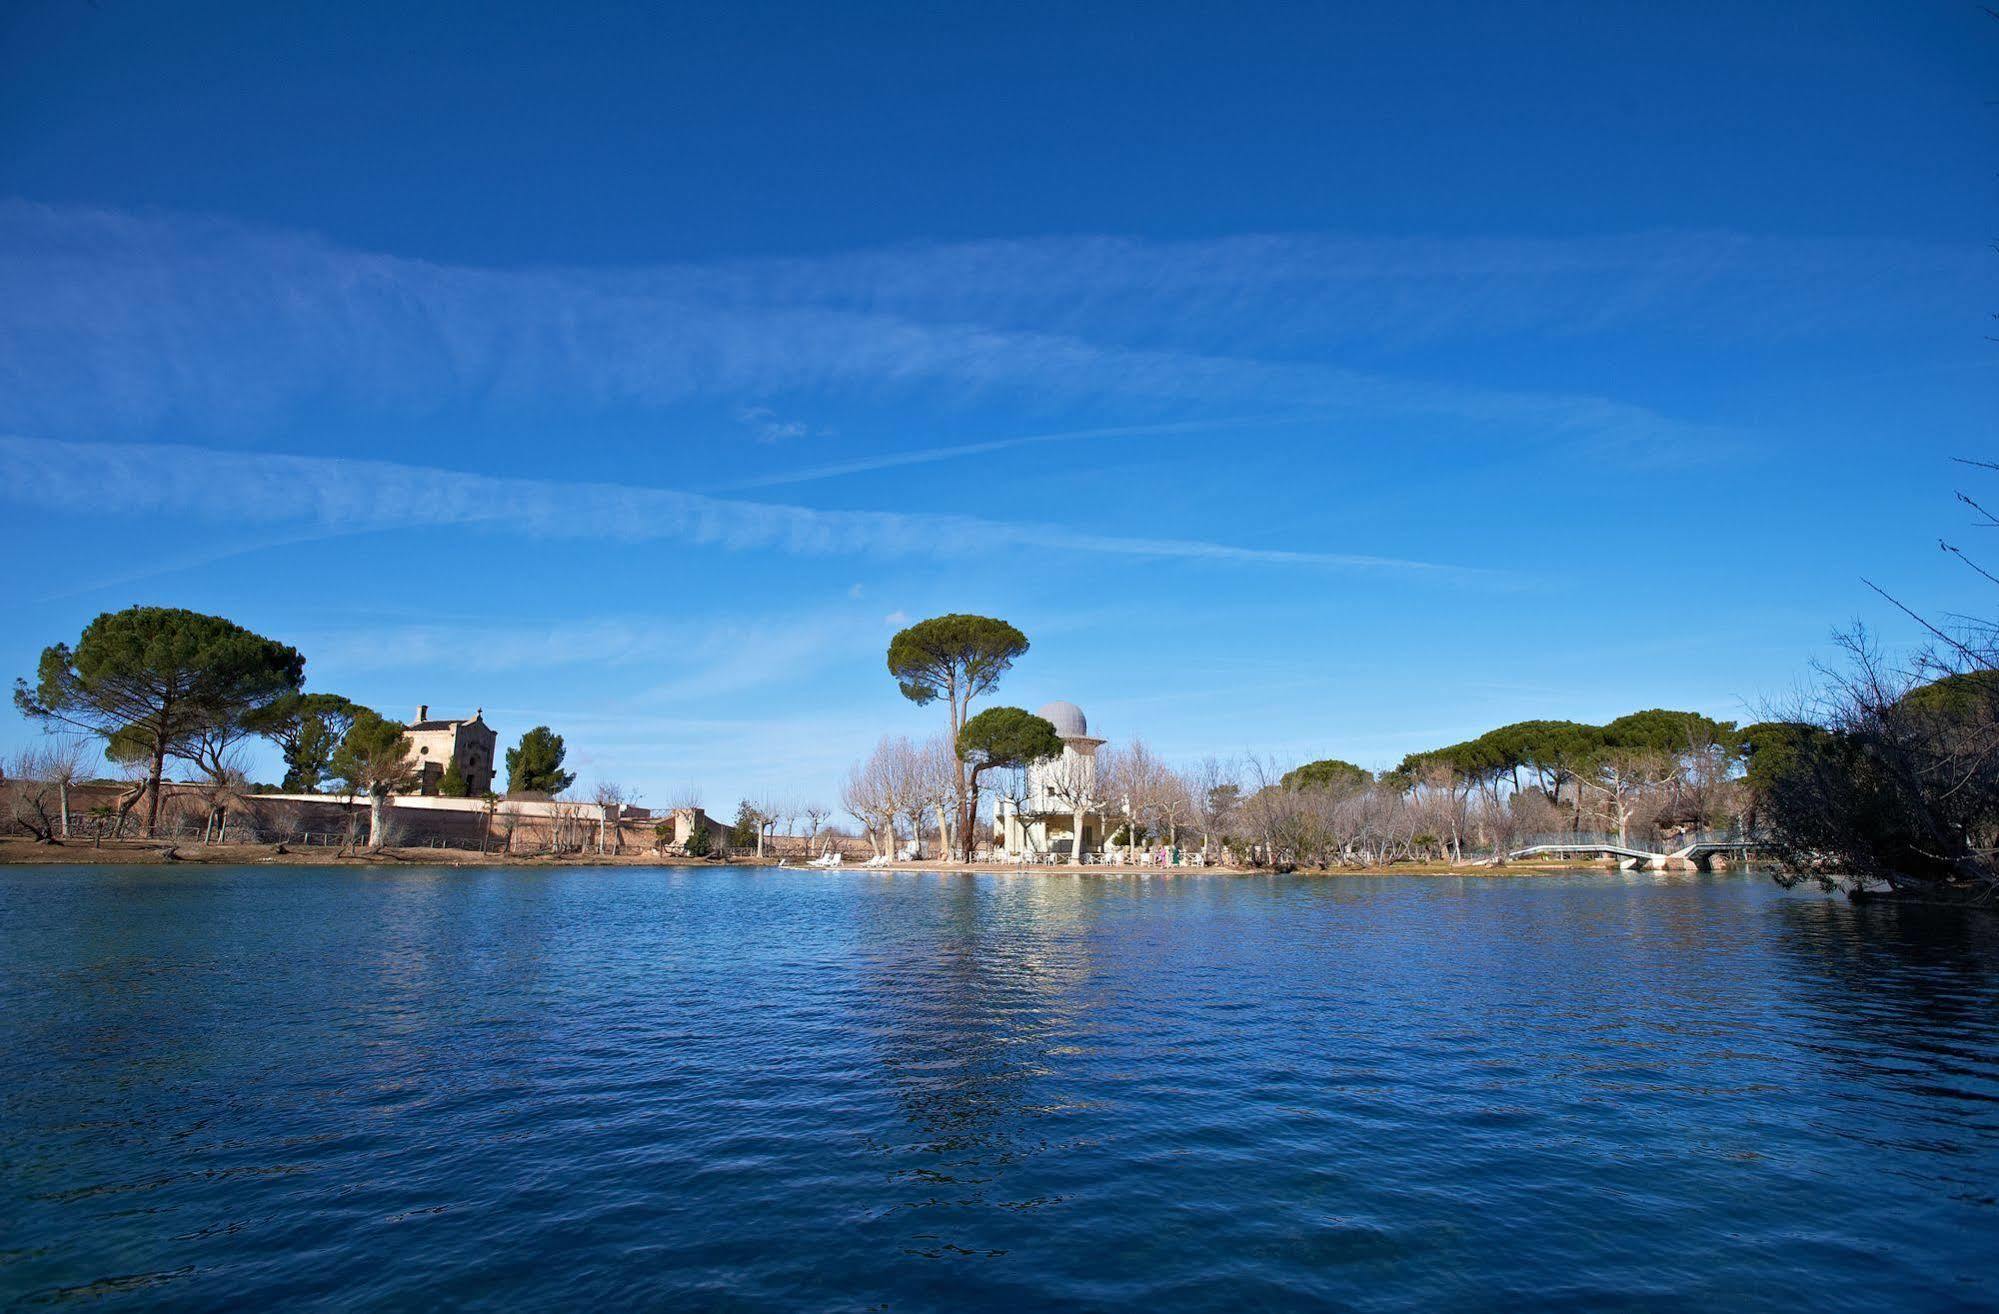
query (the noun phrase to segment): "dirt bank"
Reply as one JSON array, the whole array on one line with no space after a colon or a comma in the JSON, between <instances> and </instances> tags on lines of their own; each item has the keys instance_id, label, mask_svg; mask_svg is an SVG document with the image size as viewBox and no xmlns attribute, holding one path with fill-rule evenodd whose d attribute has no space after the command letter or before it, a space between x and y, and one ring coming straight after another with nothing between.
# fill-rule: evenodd
<instances>
[{"instance_id":1,"label":"dirt bank","mask_svg":"<svg viewBox=\"0 0 1999 1314\"><path fill-rule=\"evenodd\" d=\"M0 865L144 865L165 866L248 865L357 867L391 865L467 867L540 867L563 866L696 867L719 865L707 860L632 852L618 854L512 855L443 848L386 849L375 851L266 844L202 845L188 842L107 840L99 848L84 838L50 846L16 838L0 838ZM921 862L871 868L856 864L831 870L835 873L885 871L938 873L943 871L1052 877L1082 875L1163 878L1178 878L1208 875L1269 875L1264 871L1213 866L1168 868L1099 865L1071 866ZM1386 868L1303 871L1298 874L1333 877L1364 875L1460 876L1568 874L1604 870L1596 864L1521 863L1498 868L1481 865L1404 864ZM731 859L733 865L777 867L774 859L758 863L747 857Z\"/></svg>"}]
</instances>

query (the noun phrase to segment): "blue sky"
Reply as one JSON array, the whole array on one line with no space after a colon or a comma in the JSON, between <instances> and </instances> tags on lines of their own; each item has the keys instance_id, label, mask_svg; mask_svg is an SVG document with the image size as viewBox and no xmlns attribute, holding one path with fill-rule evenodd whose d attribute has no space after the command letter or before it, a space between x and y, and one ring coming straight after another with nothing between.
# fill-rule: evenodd
<instances>
[{"instance_id":1,"label":"blue sky","mask_svg":"<svg viewBox=\"0 0 1999 1314\"><path fill-rule=\"evenodd\" d=\"M1001 697L1076 700L1111 738L1140 734L1173 758L1246 750L1375 764L1521 717L1601 718L1660 704L1743 718L1797 688L1834 627L1859 617L1909 637L1863 575L1938 614L1990 604L1935 546L1963 532L1951 456L1991 456L1998 27L1973 4L1522 5L636 6L26 3L0 10L0 484L15 551L0 661L11 676L99 612L141 602L211 610L301 647L310 683L399 714L483 708L506 742L544 721L565 735L584 783L614 778L657 803L690 784L720 809L747 793L822 800L881 733L929 734L937 715L899 700L881 659L900 621L955 609L1008 616L1034 640ZM0 748L34 735L8 710Z\"/></svg>"}]
</instances>

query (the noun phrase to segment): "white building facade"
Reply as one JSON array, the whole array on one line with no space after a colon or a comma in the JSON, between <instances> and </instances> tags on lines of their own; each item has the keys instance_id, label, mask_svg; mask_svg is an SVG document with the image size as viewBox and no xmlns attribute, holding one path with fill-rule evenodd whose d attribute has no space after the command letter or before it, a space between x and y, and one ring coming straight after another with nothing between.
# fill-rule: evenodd
<instances>
[{"instance_id":1,"label":"white building facade","mask_svg":"<svg viewBox=\"0 0 1999 1314\"><path fill-rule=\"evenodd\" d=\"M1108 741L1090 736L1084 712L1072 702L1056 701L1039 708L1037 714L1053 724L1064 745L1061 756L1031 765L1024 774L1024 797L999 799L995 822L996 842L1009 858L1073 860L1079 848L1086 861L1101 853L1108 830L1106 813L1097 792L1097 752Z\"/></svg>"}]
</instances>

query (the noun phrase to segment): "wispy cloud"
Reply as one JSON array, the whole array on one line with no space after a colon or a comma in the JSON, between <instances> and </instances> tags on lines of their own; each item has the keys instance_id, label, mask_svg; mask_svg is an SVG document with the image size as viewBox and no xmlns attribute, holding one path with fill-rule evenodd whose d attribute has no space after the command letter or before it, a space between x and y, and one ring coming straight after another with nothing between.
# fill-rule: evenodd
<instances>
[{"instance_id":1,"label":"wispy cloud","mask_svg":"<svg viewBox=\"0 0 1999 1314\"><path fill-rule=\"evenodd\" d=\"M1098 534L1063 526L941 514L816 509L643 487L506 478L386 462L226 451L187 446L75 443L0 436L0 460L10 472L0 499L82 512L163 513L206 520L303 525L328 533L433 526L485 526L531 536L628 542L675 541L733 550L769 550L795 554L957 559L1019 549L1118 557L1391 573L1494 582L1510 578L1495 572L1391 556L1324 551L1254 548L1189 538L1151 538Z\"/></svg>"},{"instance_id":2,"label":"wispy cloud","mask_svg":"<svg viewBox=\"0 0 1999 1314\"><path fill-rule=\"evenodd\" d=\"M910 245L810 259L749 261L659 274L663 281L754 305L780 287L787 299L937 322L966 322L1178 343L1220 335L1239 343L1458 340L1526 333L1564 338L1638 329L1737 342L1879 331L1884 306L1918 319L1951 313L1954 285L1987 272L1976 245L1859 238L1762 237L1723 231L1668 231L1572 237L1364 237L1333 234L1247 234L1178 242L1086 235Z\"/></svg>"},{"instance_id":3,"label":"wispy cloud","mask_svg":"<svg viewBox=\"0 0 1999 1314\"><path fill-rule=\"evenodd\" d=\"M1276 423L1290 417L1220 417L1213 419L1086 428L1008 437L875 455L740 480L722 486L722 492L796 484L882 470L959 459L1030 446L1084 442L1101 439L1200 433L1259 423Z\"/></svg>"},{"instance_id":4,"label":"wispy cloud","mask_svg":"<svg viewBox=\"0 0 1999 1314\"><path fill-rule=\"evenodd\" d=\"M647 681L620 695L621 705L643 712L703 703L747 690L800 681L836 658L860 659L878 654L883 640L874 615L854 607L816 607L751 618L706 615L697 628L650 613L562 618L346 625L288 632L312 653L315 669L336 681L377 673L437 669L479 676L561 672L573 668L643 670Z\"/></svg>"},{"instance_id":5,"label":"wispy cloud","mask_svg":"<svg viewBox=\"0 0 1999 1314\"><path fill-rule=\"evenodd\" d=\"M1623 456L1698 452L1734 441L1725 429L1592 394L1519 391L1340 366L1332 347L1436 331L1561 331L1688 311L1688 287L1727 288L1726 306L1748 301L1791 323L1807 318L1785 299L1815 295L1813 277L1835 255L1890 288L1936 283L1946 262L1916 247L1798 251L1734 239L1623 239L1593 243L1388 243L1306 238L1246 238L1185 245L1084 239L911 248L824 259L608 270L487 270L346 250L315 238L202 220L17 203L0 204L0 423L18 430L128 436L171 423L246 429L309 405L426 416L451 407L655 407L724 400L774 438L793 437L805 422L778 413L769 398L802 392L919 393L963 403L1003 393L1038 405L1122 403L1128 411L1252 406L1459 422Z\"/></svg>"},{"instance_id":6,"label":"wispy cloud","mask_svg":"<svg viewBox=\"0 0 1999 1314\"><path fill-rule=\"evenodd\" d=\"M748 406L738 409L736 419L749 429L759 442L775 443L807 436L813 432L810 426L801 421L784 419L767 406Z\"/></svg>"}]
</instances>

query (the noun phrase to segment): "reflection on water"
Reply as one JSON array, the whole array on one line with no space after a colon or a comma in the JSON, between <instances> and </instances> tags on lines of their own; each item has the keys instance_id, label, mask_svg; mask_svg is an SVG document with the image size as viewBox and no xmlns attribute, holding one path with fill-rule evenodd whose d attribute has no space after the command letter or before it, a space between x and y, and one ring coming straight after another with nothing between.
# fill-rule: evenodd
<instances>
[{"instance_id":1,"label":"reflection on water","mask_svg":"<svg viewBox=\"0 0 1999 1314\"><path fill-rule=\"evenodd\" d=\"M1 1298L174 1308L312 1301L336 1307L613 1304L673 1308L1169 1307L1966 1309L1992 1306L1989 1253L1999 1238L1999 917L1851 905L1741 877L1099 879L704 871L50 871L0 873Z\"/></svg>"}]
</instances>

